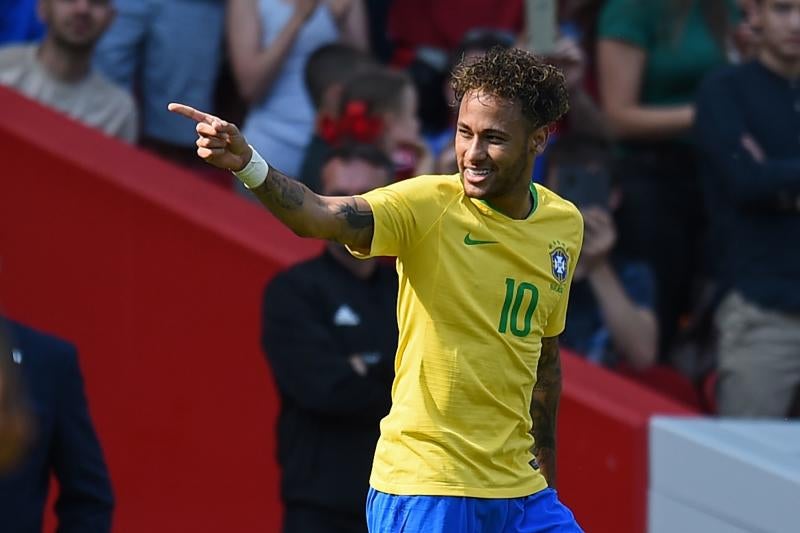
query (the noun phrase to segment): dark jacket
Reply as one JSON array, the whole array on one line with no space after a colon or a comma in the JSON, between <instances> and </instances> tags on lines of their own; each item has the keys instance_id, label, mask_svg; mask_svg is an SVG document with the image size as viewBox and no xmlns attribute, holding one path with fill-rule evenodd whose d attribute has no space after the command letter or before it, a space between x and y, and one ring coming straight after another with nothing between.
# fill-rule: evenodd
<instances>
[{"instance_id":1,"label":"dark jacket","mask_svg":"<svg viewBox=\"0 0 800 533\"><path fill-rule=\"evenodd\" d=\"M39 332L18 323L0 318L0 328L9 338L12 353L1 353L0 357L9 357L19 366L26 396L33 416L34 442L15 468L0 475L0 530L4 533L40 533L50 478L54 474L60 488L55 507L58 522L57 533L102 533L110 531L113 505L112 489L102 452L89 415L76 350L72 345L57 338Z\"/></svg>"},{"instance_id":2,"label":"dark jacket","mask_svg":"<svg viewBox=\"0 0 800 533\"><path fill-rule=\"evenodd\" d=\"M383 263L369 280L359 280L326 252L322 256L297 265L275 277L265 289L263 312L263 345L282 400L278 429L278 458L283 471L282 495L285 502L311 505L355 516L363 516L372 460L379 432L379 420L389 412L391 385L397 338L396 311L397 280L394 271ZM354 371L348 359L352 354L362 354L369 372L363 377Z\"/></svg>"},{"instance_id":3,"label":"dark jacket","mask_svg":"<svg viewBox=\"0 0 800 533\"><path fill-rule=\"evenodd\" d=\"M791 81L772 72L758 61L725 68L710 75L701 86L697 99L695 132L713 238L719 249L711 256L717 258L716 272L723 283L741 292L748 300L770 309L792 313L800 313L800 248L796 244L800 228L800 80ZM764 160L759 162L743 147L742 138L749 135L763 150Z\"/></svg>"}]
</instances>

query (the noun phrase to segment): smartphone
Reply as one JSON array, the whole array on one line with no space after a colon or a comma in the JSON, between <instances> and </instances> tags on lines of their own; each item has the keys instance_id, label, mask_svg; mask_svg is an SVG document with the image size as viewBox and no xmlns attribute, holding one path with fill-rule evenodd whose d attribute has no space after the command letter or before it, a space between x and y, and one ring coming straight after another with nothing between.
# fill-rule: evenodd
<instances>
[{"instance_id":1,"label":"smartphone","mask_svg":"<svg viewBox=\"0 0 800 533\"><path fill-rule=\"evenodd\" d=\"M546 55L551 54L555 49L556 41L558 34L557 23L557 0L526 0L525 11L527 31L527 41L528 49L538 55Z\"/></svg>"},{"instance_id":2,"label":"smartphone","mask_svg":"<svg viewBox=\"0 0 800 533\"><path fill-rule=\"evenodd\" d=\"M558 165L557 174L557 180L558 194L576 205L579 209L591 206L596 206L605 208L609 207L611 187L611 176L607 169L600 167L591 167L583 165L567 165Z\"/></svg>"}]
</instances>

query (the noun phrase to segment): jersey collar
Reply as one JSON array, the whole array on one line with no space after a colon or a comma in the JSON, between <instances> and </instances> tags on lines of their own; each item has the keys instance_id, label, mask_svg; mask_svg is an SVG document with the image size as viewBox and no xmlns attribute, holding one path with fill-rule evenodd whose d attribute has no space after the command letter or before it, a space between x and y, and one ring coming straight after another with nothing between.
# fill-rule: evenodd
<instances>
[{"instance_id":1,"label":"jersey collar","mask_svg":"<svg viewBox=\"0 0 800 533\"><path fill-rule=\"evenodd\" d=\"M535 183L531 180L529 187L532 200L532 206L530 211L526 218L520 220L512 219L497 209L487 200L478 200L470 199L487 214L499 216L507 218L510 220L523 221L531 220L537 210L539 201L538 192L536 188Z\"/></svg>"}]
</instances>

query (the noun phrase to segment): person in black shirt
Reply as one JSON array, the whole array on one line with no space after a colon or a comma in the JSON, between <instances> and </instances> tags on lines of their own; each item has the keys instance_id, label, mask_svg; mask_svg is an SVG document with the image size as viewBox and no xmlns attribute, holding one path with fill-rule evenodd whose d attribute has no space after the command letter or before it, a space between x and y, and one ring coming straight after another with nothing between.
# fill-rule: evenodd
<instances>
[{"instance_id":1,"label":"person in black shirt","mask_svg":"<svg viewBox=\"0 0 800 533\"><path fill-rule=\"evenodd\" d=\"M726 416L771 417L796 416L800 377L800 247L796 246L800 228L800 0L760 0L754 3L755 27L761 28L761 45L755 61L716 72L707 78L699 91L695 129L715 246L715 271L726 292L716 314L719 337L717 404L719 413Z\"/></svg>"},{"instance_id":2,"label":"person in black shirt","mask_svg":"<svg viewBox=\"0 0 800 533\"><path fill-rule=\"evenodd\" d=\"M301 263L276 276L266 287L263 308L263 345L281 396L281 410L278 425L278 457L283 476L281 490L285 508L284 533L359 533L367 531L364 513L372 460L379 433L379 421L389 412L397 336L396 308L397 275L385 261L356 259L340 244L328 242L321 256ZM357 145L334 150L322 168L323 194L334 196L360 194L388 183L394 172L390 160L375 146Z\"/></svg>"}]
</instances>

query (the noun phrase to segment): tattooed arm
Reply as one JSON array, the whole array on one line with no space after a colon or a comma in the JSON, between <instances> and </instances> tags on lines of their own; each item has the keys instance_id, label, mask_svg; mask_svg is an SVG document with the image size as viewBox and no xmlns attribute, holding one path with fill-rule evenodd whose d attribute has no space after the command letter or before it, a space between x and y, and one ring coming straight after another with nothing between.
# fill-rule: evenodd
<instances>
[{"instance_id":1,"label":"tattooed arm","mask_svg":"<svg viewBox=\"0 0 800 533\"><path fill-rule=\"evenodd\" d=\"M359 251L369 251L372 241L374 225L373 215L369 204L363 199L356 197L332 197L318 195L299 182L270 167L265 183L251 190L255 195L274 215L299 236L331 240L346 244Z\"/></svg>"},{"instance_id":2,"label":"tattooed arm","mask_svg":"<svg viewBox=\"0 0 800 533\"><path fill-rule=\"evenodd\" d=\"M533 453L548 484L552 488L556 488L556 421L562 381L560 359L557 337L544 337L542 341L541 353L538 363L537 380L533 390L533 395L531 405L531 415L533 422L533 434L535 441Z\"/></svg>"},{"instance_id":3,"label":"tattooed arm","mask_svg":"<svg viewBox=\"0 0 800 533\"><path fill-rule=\"evenodd\" d=\"M350 246L358 251L368 251L373 237L374 220L369 204L363 199L355 197L328 197L318 195L299 182L270 167L264 182L251 190L261 202L282 222L299 236L333 240ZM171 103L168 109L197 122L197 154L208 163L220 168L236 171L243 169L252 158L252 150L236 126L217 117L184 105Z\"/></svg>"}]
</instances>

